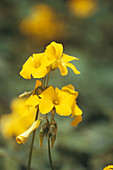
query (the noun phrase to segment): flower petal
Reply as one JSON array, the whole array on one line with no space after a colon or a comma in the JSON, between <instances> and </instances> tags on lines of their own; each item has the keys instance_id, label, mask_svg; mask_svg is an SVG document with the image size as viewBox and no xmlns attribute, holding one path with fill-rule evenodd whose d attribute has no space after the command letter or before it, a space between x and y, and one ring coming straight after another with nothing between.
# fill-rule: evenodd
<instances>
[{"instance_id":1,"label":"flower petal","mask_svg":"<svg viewBox=\"0 0 113 170\"><path fill-rule=\"evenodd\" d=\"M41 78L45 76L48 72L48 70L46 66L42 65L40 67L36 68L35 67L32 71L32 74L33 78Z\"/></svg>"},{"instance_id":2,"label":"flower petal","mask_svg":"<svg viewBox=\"0 0 113 170\"><path fill-rule=\"evenodd\" d=\"M39 96L45 99L46 100L47 99L53 101L56 99L56 93L53 86L49 86L46 90L42 92Z\"/></svg>"},{"instance_id":3,"label":"flower petal","mask_svg":"<svg viewBox=\"0 0 113 170\"><path fill-rule=\"evenodd\" d=\"M49 100L45 98L42 98L41 100L40 98L39 109L42 114L45 114L49 112L53 109L54 105L52 101L53 100Z\"/></svg>"},{"instance_id":4,"label":"flower petal","mask_svg":"<svg viewBox=\"0 0 113 170\"><path fill-rule=\"evenodd\" d=\"M72 94L65 92L62 90L57 89L59 88L54 89L56 90L59 103L59 106L61 104L65 104L66 105L70 108L72 109L75 101L76 96Z\"/></svg>"},{"instance_id":5,"label":"flower petal","mask_svg":"<svg viewBox=\"0 0 113 170\"><path fill-rule=\"evenodd\" d=\"M71 123L71 125L76 127L78 124L78 123L82 121L82 116L76 116L75 118Z\"/></svg>"},{"instance_id":6,"label":"flower petal","mask_svg":"<svg viewBox=\"0 0 113 170\"><path fill-rule=\"evenodd\" d=\"M109 165L107 166L102 170L112 170L113 169L113 165Z\"/></svg>"},{"instance_id":7,"label":"flower petal","mask_svg":"<svg viewBox=\"0 0 113 170\"><path fill-rule=\"evenodd\" d=\"M80 73L72 63L65 63L65 66L69 67L73 70L75 74L80 74Z\"/></svg>"},{"instance_id":8,"label":"flower petal","mask_svg":"<svg viewBox=\"0 0 113 170\"><path fill-rule=\"evenodd\" d=\"M62 87L62 90L68 93L76 95L76 99L78 95L78 94L77 90L76 92L74 86L70 84L69 85Z\"/></svg>"},{"instance_id":9,"label":"flower petal","mask_svg":"<svg viewBox=\"0 0 113 170\"><path fill-rule=\"evenodd\" d=\"M72 110L72 116L78 116L82 115L82 111L78 106L76 103L75 101L75 103Z\"/></svg>"},{"instance_id":10,"label":"flower petal","mask_svg":"<svg viewBox=\"0 0 113 170\"><path fill-rule=\"evenodd\" d=\"M35 89L43 84L42 83L40 80L36 80Z\"/></svg>"},{"instance_id":11,"label":"flower petal","mask_svg":"<svg viewBox=\"0 0 113 170\"><path fill-rule=\"evenodd\" d=\"M33 58L31 57L29 57L27 61L26 61L22 67L22 71L21 69L20 74L23 78L27 79L31 79L31 74L33 67Z\"/></svg>"},{"instance_id":12,"label":"flower petal","mask_svg":"<svg viewBox=\"0 0 113 170\"><path fill-rule=\"evenodd\" d=\"M68 70L65 65L61 64L58 65L58 66L60 70L60 72L62 76L66 76L68 74Z\"/></svg>"},{"instance_id":13,"label":"flower petal","mask_svg":"<svg viewBox=\"0 0 113 170\"><path fill-rule=\"evenodd\" d=\"M32 95L26 100L25 105L25 106L30 107L34 107L38 105L39 103L39 97L36 95Z\"/></svg>"},{"instance_id":14,"label":"flower petal","mask_svg":"<svg viewBox=\"0 0 113 170\"><path fill-rule=\"evenodd\" d=\"M55 58L58 60L61 58L63 52L63 48L62 44L54 42L52 42L51 45L55 48L56 56Z\"/></svg>"},{"instance_id":15,"label":"flower petal","mask_svg":"<svg viewBox=\"0 0 113 170\"><path fill-rule=\"evenodd\" d=\"M78 58L71 56L68 55L63 53L62 59L61 59L63 63L65 63L75 60L80 60Z\"/></svg>"},{"instance_id":16,"label":"flower petal","mask_svg":"<svg viewBox=\"0 0 113 170\"><path fill-rule=\"evenodd\" d=\"M71 108L69 108L66 104L62 104L60 105L55 105L56 111L56 113L60 115L61 116L69 116L71 113Z\"/></svg>"}]
</instances>

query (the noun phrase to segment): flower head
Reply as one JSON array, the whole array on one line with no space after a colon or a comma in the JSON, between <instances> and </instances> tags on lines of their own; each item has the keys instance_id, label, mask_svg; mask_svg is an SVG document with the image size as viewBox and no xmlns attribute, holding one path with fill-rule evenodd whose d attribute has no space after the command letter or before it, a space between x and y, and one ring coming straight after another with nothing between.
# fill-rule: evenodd
<instances>
[{"instance_id":1,"label":"flower head","mask_svg":"<svg viewBox=\"0 0 113 170\"><path fill-rule=\"evenodd\" d=\"M22 71L21 69L20 74L23 78L27 79L31 79L31 76L32 74L33 78L41 78L45 76L48 72L49 71L47 67L43 64L42 59L44 55L44 53L41 53L37 54L33 54L33 57L30 56L23 66L22 67Z\"/></svg>"},{"instance_id":2,"label":"flower head","mask_svg":"<svg viewBox=\"0 0 113 170\"><path fill-rule=\"evenodd\" d=\"M49 112L54 108L56 109L56 113L62 116L69 116L72 112L73 105L75 101L76 96L75 94L71 94L57 88L53 89L55 88L51 86L43 92L40 96L41 97L39 105L40 112L43 114L45 114Z\"/></svg>"},{"instance_id":3,"label":"flower head","mask_svg":"<svg viewBox=\"0 0 113 170\"><path fill-rule=\"evenodd\" d=\"M64 76L68 74L68 70L67 67L69 67L73 70L75 74L80 74L80 73L73 64L69 63L69 62L74 60L78 60L78 58L67 55L63 53L63 48L62 44L56 43L57 42L52 42L51 44L47 46L45 52L45 56L44 61L46 57L46 62L49 67L50 65L50 70L53 70L57 68L57 66L60 70L62 76Z\"/></svg>"}]
</instances>

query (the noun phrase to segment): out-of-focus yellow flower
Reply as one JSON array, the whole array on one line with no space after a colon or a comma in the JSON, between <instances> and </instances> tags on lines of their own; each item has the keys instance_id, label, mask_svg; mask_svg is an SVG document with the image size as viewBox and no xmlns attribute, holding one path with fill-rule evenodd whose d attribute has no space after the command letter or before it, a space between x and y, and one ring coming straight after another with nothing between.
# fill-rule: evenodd
<instances>
[{"instance_id":1,"label":"out-of-focus yellow flower","mask_svg":"<svg viewBox=\"0 0 113 170\"><path fill-rule=\"evenodd\" d=\"M35 40L39 40L40 38L40 41L47 40L57 39L57 40L62 38L64 34L64 26L63 21L57 18L56 14L48 5L41 3L42 4L38 4L32 7L31 12L31 14L27 17L23 19L20 25L20 29L23 34L34 38Z\"/></svg>"},{"instance_id":2,"label":"out-of-focus yellow flower","mask_svg":"<svg viewBox=\"0 0 113 170\"><path fill-rule=\"evenodd\" d=\"M22 67L22 71L21 69L20 74L23 78L27 79L31 79L31 76L32 74L33 78L41 78L45 76L48 72L49 71L42 61L41 61L44 55L44 53L40 53L38 54L33 54L33 57L30 56L23 66Z\"/></svg>"},{"instance_id":3,"label":"out-of-focus yellow flower","mask_svg":"<svg viewBox=\"0 0 113 170\"><path fill-rule=\"evenodd\" d=\"M97 8L97 1L95 0L69 0L69 4L68 2L69 6L70 9L72 13L73 12L76 17L80 18L84 18L88 17L92 15L96 12Z\"/></svg>"},{"instance_id":4,"label":"out-of-focus yellow flower","mask_svg":"<svg viewBox=\"0 0 113 170\"><path fill-rule=\"evenodd\" d=\"M109 165L102 170L113 170L113 165Z\"/></svg>"},{"instance_id":5,"label":"out-of-focus yellow flower","mask_svg":"<svg viewBox=\"0 0 113 170\"><path fill-rule=\"evenodd\" d=\"M57 88L54 89L51 85L50 87L43 92L42 93L40 96L41 97L39 105L40 112L43 114L45 114L49 112L55 107L56 111L56 113L62 116L67 116L71 115L73 106L76 98L76 95L74 94L70 94L64 91Z\"/></svg>"},{"instance_id":6,"label":"out-of-focus yellow flower","mask_svg":"<svg viewBox=\"0 0 113 170\"><path fill-rule=\"evenodd\" d=\"M41 122L41 119L40 119L36 121L35 121L28 130L27 130L23 133L17 136L16 139L17 143L22 144L20 143L25 143L27 138L28 138L31 133L38 128Z\"/></svg>"},{"instance_id":7,"label":"out-of-focus yellow flower","mask_svg":"<svg viewBox=\"0 0 113 170\"><path fill-rule=\"evenodd\" d=\"M34 89L31 93L30 91L31 94L26 100L23 107L24 107L24 110L26 107L26 111L25 112L21 112L21 115L19 111L19 114L21 116L26 116L30 113L28 112L33 109L34 111L35 109L35 113L39 103L39 97L38 96L42 91L43 90L41 84L42 86L42 82L40 80L36 80L36 84ZM21 97L22 96L23 97L25 93L25 97L27 93L30 93L28 92L24 92L24 93L19 96Z\"/></svg>"},{"instance_id":8,"label":"out-of-focus yellow flower","mask_svg":"<svg viewBox=\"0 0 113 170\"><path fill-rule=\"evenodd\" d=\"M63 53L63 48L62 44L56 43L57 42L52 42L51 44L47 46L45 52L45 56L43 58L43 63L45 60L46 65L49 66L50 66L50 70L53 70L57 68L57 66L60 70L62 76L64 76L68 74L68 70L67 67L71 68L74 72L76 74L80 74L80 73L73 64L69 63L71 61L75 60L79 60L78 58L74 57L68 55Z\"/></svg>"},{"instance_id":9,"label":"out-of-focus yellow flower","mask_svg":"<svg viewBox=\"0 0 113 170\"><path fill-rule=\"evenodd\" d=\"M1 131L4 136L4 137L9 138L12 136L16 136L22 133L34 122L35 118L35 114L36 114L34 109L32 107L32 109L28 111L28 109L26 109L24 105L26 100L27 99L14 99L11 104L12 112L13 113L7 114L2 116L0 120ZM29 112L28 116L21 117L17 114L21 113L20 114L27 111Z\"/></svg>"}]
</instances>

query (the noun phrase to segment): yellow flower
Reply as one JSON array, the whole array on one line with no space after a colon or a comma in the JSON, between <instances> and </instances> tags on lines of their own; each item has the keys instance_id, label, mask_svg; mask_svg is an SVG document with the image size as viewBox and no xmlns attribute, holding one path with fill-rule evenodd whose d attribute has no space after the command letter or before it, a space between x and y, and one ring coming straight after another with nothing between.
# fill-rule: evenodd
<instances>
[{"instance_id":1,"label":"yellow flower","mask_svg":"<svg viewBox=\"0 0 113 170\"><path fill-rule=\"evenodd\" d=\"M39 104L39 109L42 114L45 114L49 112L55 107L56 111L56 113L62 116L69 116L72 112L73 105L75 101L76 95L70 94L64 91L57 88L54 89L51 85L50 87L43 92L42 93L40 96L41 98Z\"/></svg>"},{"instance_id":2,"label":"yellow flower","mask_svg":"<svg viewBox=\"0 0 113 170\"><path fill-rule=\"evenodd\" d=\"M45 76L49 71L47 67L44 65L42 61L41 61L44 55L44 53L40 53L38 54L33 54L33 57L30 56L27 61L26 61L22 67L22 71L21 69L20 74L23 78L27 79L31 79L31 74L33 77L34 78L41 78Z\"/></svg>"},{"instance_id":3,"label":"yellow flower","mask_svg":"<svg viewBox=\"0 0 113 170\"><path fill-rule=\"evenodd\" d=\"M55 11L53 11L51 7L43 3L39 4L37 4L33 6L30 12L30 15L23 19L20 25L20 29L23 34L28 36L38 41L38 43L47 41L51 41L53 39L61 39L66 35L63 33L67 31L64 31L64 24L61 18L57 18ZM59 32L59 34L56 33ZM65 28L66 30L66 25Z\"/></svg>"},{"instance_id":4,"label":"yellow flower","mask_svg":"<svg viewBox=\"0 0 113 170\"><path fill-rule=\"evenodd\" d=\"M113 170L113 165L108 165L110 166L105 167L103 170Z\"/></svg>"},{"instance_id":5,"label":"yellow flower","mask_svg":"<svg viewBox=\"0 0 113 170\"><path fill-rule=\"evenodd\" d=\"M63 53L63 48L62 44L56 43L57 42L52 42L51 44L47 46L45 52L45 56L43 58L43 62L45 61L47 62L45 62L47 66L50 66L50 69L53 70L57 68L57 66L60 70L62 76L64 76L68 74L68 70L67 67L71 68L74 72L76 74L80 74L80 73L73 64L69 63L71 61L75 60L79 60L78 58L67 55Z\"/></svg>"},{"instance_id":6,"label":"yellow flower","mask_svg":"<svg viewBox=\"0 0 113 170\"><path fill-rule=\"evenodd\" d=\"M75 117L75 118L71 123L72 126L77 126L79 122L83 121L82 120L82 116L80 115L82 115L82 111L78 106L76 103L76 101L75 101L73 107L72 106L72 111L71 115L72 113L71 117ZM78 95L78 92L76 92L74 86L70 84L68 85L63 87L62 90L67 92L67 93L75 95L75 99L77 99Z\"/></svg>"},{"instance_id":7,"label":"yellow flower","mask_svg":"<svg viewBox=\"0 0 113 170\"><path fill-rule=\"evenodd\" d=\"M69 8L72 13L73 11L73 14L79 18L84 18L88 17L92 15L96 12L97 8L97 1L95 0L69 0L69 4L68 2L69 6Z\"/></svg>"},{"instance_id":8,"label":"yellow flower","mask_svg":"<svg viewBox=\"0 0 113 170\"><path fill-rule=\"evenodd\" d=\"M22 133L34 122L35 118L35 114L36 114L33 108L32 108L29 112L27 108L27 112L28 112L30 113L26 115L28 116L21 117L17 114L23 114L21 113L26 112L25 106L24 106L26 99L14 99L11 104L12 112L13 113L7 114L2 116L0 120L0 127L1 125L0 129L2 133L5 138L9 138L13 136L16 136Z\"/></svg>"},{"instance_id":9,"label":"yellow flower","mask_svg":"<svg viewBox=\"0 0 113 170\"><path fill-rule=\"evenodd\" d=\"M20 135L16 137L16 139L17 143L22 144L20 143L25 143L27 138L28 138L31 133L38 128L41 122L41 119L40 119L36 121L31 125L31 127L30 128Z\"/></svg>"}]
</instances>

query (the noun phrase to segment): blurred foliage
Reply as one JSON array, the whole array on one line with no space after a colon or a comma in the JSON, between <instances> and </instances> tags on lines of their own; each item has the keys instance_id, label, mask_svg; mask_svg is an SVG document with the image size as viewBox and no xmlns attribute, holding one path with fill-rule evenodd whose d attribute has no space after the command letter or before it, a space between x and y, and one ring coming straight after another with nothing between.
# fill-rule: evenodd
<instances>
[{"instance_id":1,"label":"blurred foliage","mask_svg":"<svg viewBox=\"0 0 113 170\"><path fill-rule=\"evenodd\" d=\"M19 76L19 72L23 63L33 52L43 52L47 44L49 44L53 40L64 44L64 52L71 55L76 56L81 60L73 63L81 73L80 75L74 75L71 69L66 77L61 77L58 70L54 71L52 75L50 84L60 87L72 83L79 92L78 103L83 112L83 120L76 129L70 125L71 120L66 118L57 116L58 126L58 136L52 154L55 167L56 170L102 170L107 164L113 164L113 94L112 90L113 86L113 51L112 47L113 43L113 1L97 0L97 6L95 11L91 16L90 13L85 17L78 17L75 12L70 11L69 5L71 0L50 1L45 0L41 1L36 0L30 1L5 0L0 2L0 79L0 116L6 113L10 113L10 101L26 90L32 90L35 84L35 80L26 80ZM58 21L63 21L63 32L62 36L54 37L41 41L41 38L37 37L33 38L34 37L24 35L20 30L20 25L23 20L30 15L30 11L32 7L42 2L49 6L54 12ZM15 140L15 136L13 139L7 140L0 134L0 170L25 170L26 168L28 157L28 153L31 139L29 139L26 145L18 145ZM50 168L47 152L47 145L45 140L42 148L39 148L38 138L38 132L37 134L34 149L32 163L32 170L49 170ZM55 34L59 35L59 31ZM51 33L51 28L49 33Z\"/></svg>"}]
</instances>

